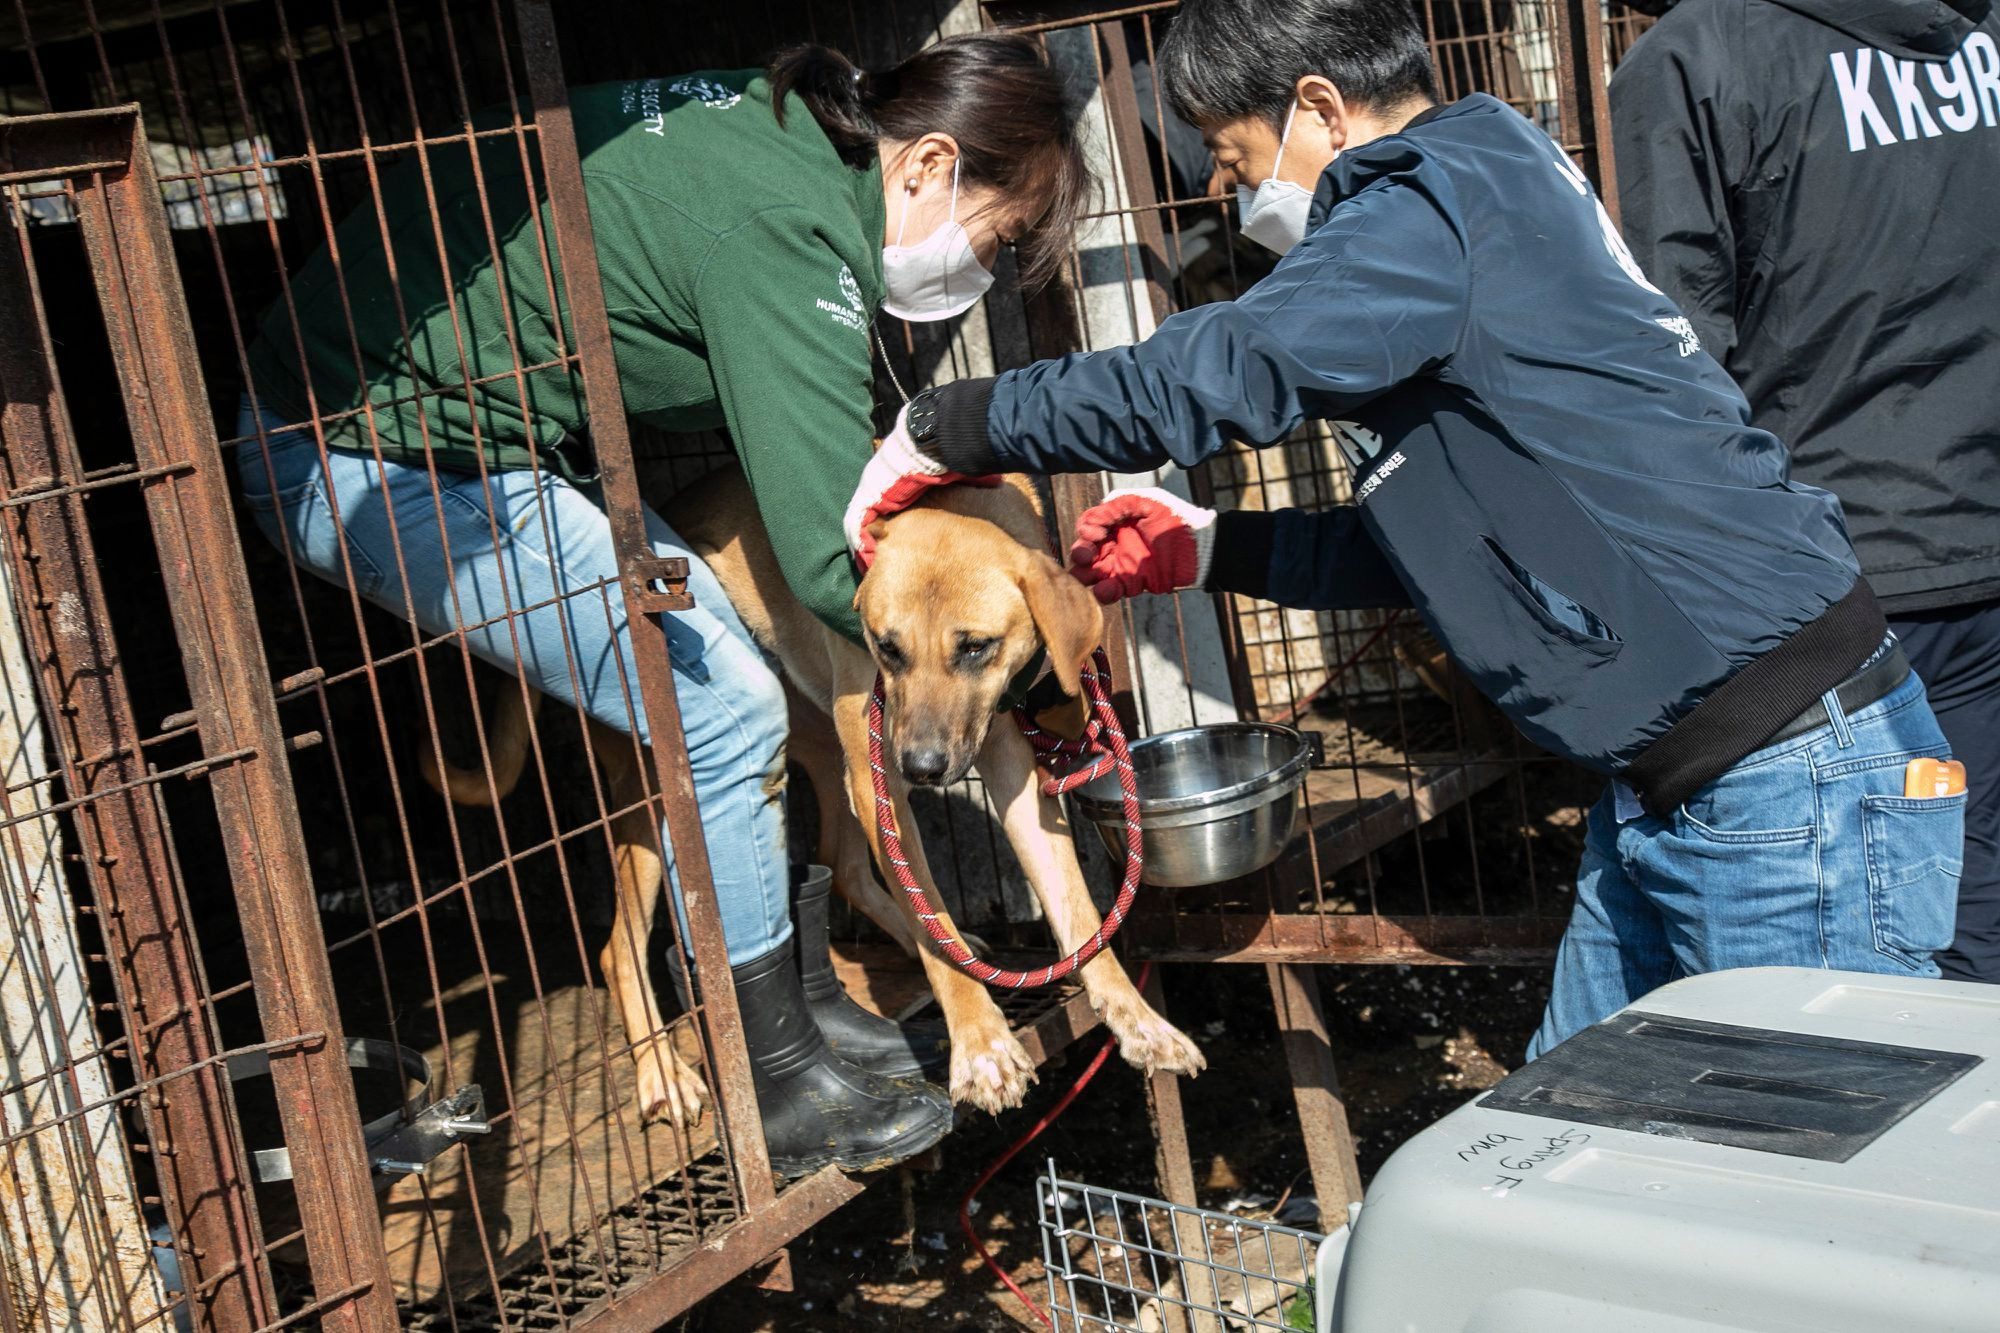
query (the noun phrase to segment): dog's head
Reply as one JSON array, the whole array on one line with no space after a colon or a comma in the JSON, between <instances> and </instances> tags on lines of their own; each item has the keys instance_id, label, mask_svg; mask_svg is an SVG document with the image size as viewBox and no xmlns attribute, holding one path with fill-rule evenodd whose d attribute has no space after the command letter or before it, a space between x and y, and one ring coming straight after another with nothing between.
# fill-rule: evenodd
<instances>
[{"instance_id":1,"label":"dog's head","mask_svg":"<svg viewBox=\"0 0 2000 1333\"><path fill-rule=\"evenodd\" d=\"M1042 549L1041 520L1027 487L1011 483L991 490L952 487L926 503L875 525L876 555L855 599L871 653L885 681L890 749L886 760L915 785L946 785L963 776L983 743L1005 689L1041 647L1047 650L1051 668L1066 693L1080 692L1080 672L1102 632L1102 611L1090 593Z\"/></svg>"}]
</instances>

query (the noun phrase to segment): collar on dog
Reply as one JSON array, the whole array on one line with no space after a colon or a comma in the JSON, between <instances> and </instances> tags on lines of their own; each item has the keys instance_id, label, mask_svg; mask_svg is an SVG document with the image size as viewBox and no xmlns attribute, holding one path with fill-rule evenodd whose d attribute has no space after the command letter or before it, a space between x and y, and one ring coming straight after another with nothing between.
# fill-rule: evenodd
<instances>
[{"instance_id":1,"label":"collar on dog","mask_svg":"<svg viewBox=\"0 0 2000 1333\"><path fill-rule=\"evenodd\" d=\"M998 703L995 712L1010 713L1025 706L1030 693L1048 669L1048 656L1045 648L1038 648L1033 657L1012 678Z\"/></svg>"}]
</instances>

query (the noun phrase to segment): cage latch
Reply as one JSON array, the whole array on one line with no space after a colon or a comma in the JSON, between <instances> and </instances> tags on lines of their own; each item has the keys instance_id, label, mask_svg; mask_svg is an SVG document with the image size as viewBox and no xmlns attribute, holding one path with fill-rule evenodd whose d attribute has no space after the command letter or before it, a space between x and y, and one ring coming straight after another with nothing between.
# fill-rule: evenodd
<instances>
[{"instance_id":1,"label":"cage latch","mask_svg":"<svg viewBox=\"0 0 2000 1333\"><path fill-rule=\"evenodd\" d=\"M485 1117L482 1088L477 1084L467 1084L451 1095L425 1108L408 1122L399 1124L394 1131L367 1144L374 1171L383 1175L406 1175L424 1172L426 1165L469 1134L487 1134L492 1127Z\"/></svg>"},{"instance_id":2,"label":"cage latch","mask_svg":"<svg viewBox=\"0 0 2000 1333\"><path fill-rule=\"evenodd\" d=\"M687 590L689 572L687 558L643 556L630 561L630 575L635 591L632 599L641 613L650 614L691 609L695 603Z\"/></svg>"}]
</instances>

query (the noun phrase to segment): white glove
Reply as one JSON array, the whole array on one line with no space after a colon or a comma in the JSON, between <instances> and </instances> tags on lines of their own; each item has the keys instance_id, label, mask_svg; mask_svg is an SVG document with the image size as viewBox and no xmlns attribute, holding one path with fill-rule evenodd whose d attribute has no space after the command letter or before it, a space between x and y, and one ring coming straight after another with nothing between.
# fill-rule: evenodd
<instances>
[{"instance_id":1,"label":"white glove","mask_svg":"<svg viewBox=\"0 0 2000 1333\"><path fill-rule=\"evenodd\" d=\"M931 489L941 485L962 483L985 486L1000 485L999 477L968 477L947 471L943 465L920 452L906 430L907 404L887 437L883 439L862 474L844 515L843 528L849 548L864 569L872 562L875 542L870 530L873 524L910 507Z\"/></svg>"}]
</instances>

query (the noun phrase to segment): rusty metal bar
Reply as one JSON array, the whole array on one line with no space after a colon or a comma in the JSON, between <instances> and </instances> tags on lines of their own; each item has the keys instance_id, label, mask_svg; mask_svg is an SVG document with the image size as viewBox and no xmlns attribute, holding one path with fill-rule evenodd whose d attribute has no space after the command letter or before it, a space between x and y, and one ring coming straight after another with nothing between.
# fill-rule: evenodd
<instances>
[{"instance_id":1,"label":"rusty metal bar","mask_svg":"<svg viewBox=\"0 0 2000 1333\"><path fill-rule=\"evenodd\" d=\"M322 1326L337 1330L391 1330L398 1323L333 980L266 660L251 606L248 578L190 331L190 321L143 129L136 114L128 120L130 163L124 173L95 175L75 199L139 461L143 467L191 466L145 492L201 741L210 748L254 751L214 777L213 789L264 1033L272 1039L323 1030L326 1040L270 1062L271 1079L294 1168L294 1186L316 1291L356 1293L322 1313Z\"/></svg>"},{"instance_id":2,"label":"rusty metal bar","mask_svg":"<svg viewBox=\"0 0 2000 1333\"><path fill-rule=\"evenodd\" d=\"M1182 1104L1179 1075L1159 1071L1146 1079L1148 1121L1154 1135L1156 1179L1163 1196L1171 1202L1191 1207L1197 1206L1195 1179L1187 1130ZM1147 1002L1164 1018L1167 1014L1161 970L1156 966L1147 977L1142 993Z\"/></svg>"},{"instance_id":3,"label":"rusty metal bar","mask_svg":"<svg viewBox=\"0 0 2000 1333\"><path fill-rule=\"evenodd\" d=\"M19 490L0 498L0 509L15 507L63 495L86 492L126 483L140 482L186 470L177 465L156 469L143 469L85 480L63 486L31 480Z\"/></svg>"},{"instance_id":4,"label":"rusty metal bar","mask_svg":"<svg viewBox=\"0 0 2000 1333\"><path fill-rule=\"evenodd\" d=\"M214 1054L195 1064L184 1066L132 1084L109 1096L75 1106L58 1114L41 1119L27 1128L0 1135L0 1149L28 1140L52 1127L85 1117L92 1112L131 1098L136 1093L154 1089L240 1056L262 1052L272 1053L324 1041L324 1032L311 1032L288 1038L234 1047ZM9 1092L18 1091L24 1084L8 1088Z\"/></svg>"},{"instance_id":5,"label":"rusty metal bar","mask_svg":"<svg viewBox=\"0 0 2000 1333\"><path fill-rule=\"evenodd\" d=\"M649 607L656 604L654 553L647 536L582 175L549 0L515 0L516 21L540 136L550 207L580 359L584 395L623 580L633 652L688 928L725 1136L746 1212L769 1208L776 1197L733 986L728 983L728 957L686 751L663 625Z\"/></svg>"},{"instance_id":6,"label":"rusty metal bar","mask_svg":"<svg viewBox=\"0 0 2000 1333\"><path fill-rule=\"evenodd\" d=\"M110 623L100 569L78 495L8 510L0 519L65 788L85 803L73 820L117 975L128 1031L138 1032L163 1010L176 1016L131 1045L136 1070L151 1079L199 1064L205 1071L170 1099L140 1100L154 1129L152 1146L191 1287L255 1244L248 1180L227 1102L226 1080L211 1061L221 1047L197 1013L200 996L194 938L169 881L170 871L137 742L139 735ZM65 476L75 455L73 435L37 307L26 232L11 224L0 260L0 365L7 478ZM275 1299L259 1271L245 1268L216 1284L196 1315L202 1329L245 1330L273 1316ZM21 124L0 121L0 138Z\"/></svg>"},{"instance_id":7,"label":"rusty metal bar","mask_svg":"<svg viewBox=\"0 0 2000 1333\"><path fill-rule=\"evenodd\" d=\"M982 8L991 20L1012 30L1030 33L1046 32L1145 15L1170 12L1179 7L1179 0L1149 0L1139 3L1105 5L1099 0L982 0Z\"/></svg>"},{"instance_id":8,"label":"rusty metal bar","mask_svg":"<svg viewBox=\"0 0 2000 1333\"><path fill-rule=\"evenodd\" d=\"M21 814L0 819L0 831L57 813L73 810L110 796L123 794L147 787L152 787L172 777L199 777L216 766L249 757L253 752L245 749L214 756L207 756L172 769L154 771L132 781L108 786L85 795L49 804ZM87 758L83 764L88 765L99 761Z\"/></svg>"},{"instance_id":9,"label":"rusty metal bar","mask_svg":"<svg viewBox=\"0 0 2000 1333\"><path fill-rule=\"evenodd\" d=\"M123 170L127 160L128 122L138 111L136 103L119 107L0 118L0 185L75 176L88 172Z\"/></svg>"},{"instance_id":10,"label":"rusty metal bar","mask_svg":"<svg viewBox=\"0 0 2000 1333\"><path fill-rule=\"evenodd\" d=\"M1596 170L1591 173L1604 206L1616 225L1619 218L1618 192L1608 96L1607 44L1603 7L1585 0L1566 0L1570 12L1580 16L1579 40L1586 55L1582 71L1588 95L1585 101L1589 108L1589 143ZM1566 137L1575 137L1566 126Z\"/></svg>"},{"instance_id":11,"label":"rusty metal bar","mask_svg":"<svg viewBox=\"0 0 2000 1333\"><path fill-rule=\"evenodd\" d=\"M1316 1192L1320 1230L1328 1231L1344 1223L1348 1204L1360 1201L1362 1193L1353 1139L1341 1091L1315 973L1310 966L1274 963L1265 967L1278 1027L1290 1071L1299 1123Z\"/></svg>"},{"instance_id":12,"label":"rusty metal bar","mask_svg":"<svg viewBox=\"0 0 2000 1333\"><path fill-rule=\"evenodd\" d=\"M1144 289L1155 325L1166 319L1174 307L1166 275L1166 241L1139 115L1138 100L1128 45L1118 25L1104 25L1096 35L1104 63L1102 73L1109 118L1129 205L1126 211L1136 232L1142 272L1137 281Z\"/></svg>"},{"instance_id":13,"label":"rusty metal bar","mask_svg":"<svg viewBox=\"0 0 2000 1333\"><path fill-rule=\"evenodd\" d=\"M1608 96L1604 63L1604 35L1601 6L1597 0L1551 0L1562 138L1573 149L1615 223L1617 219L1616 182L1611 150Z\"/></svg>"},{"instance_id":14,"label":"rusty metal bar","mask_svg":"<svg viewBox=\"0 0 2000 1333\"><path fill-rule=\"evenodd\" d=\"M1471 915L1402 916L1366 913L1347 915L1295 913L1215 915L1189 912L1175 921L1172 939L1158 940L1142 935L1134 947L1142 957L1164 961L1215 961L1247 963L1336 961L1441 964L1473 963L1546 965L1566 922L1560 917L1535 918L1485 917ZM1135 919L1132 925L1144 930L1148 923Z\"/></svg>"},{"instance_id":15,"label":"rusty metal bar","mask_svg":"<svg viewBox=\"0 0 2000 1333\"><path fill-rule=\"evenodd\" d=\"M746 1215L744 1219L672 1266L669 1280L654 1280L607 1304L601 1312L577 1325L594 1333L621 1333L660 1329L726 1283L751 1270L819 1220L867 1188L864 1181L852 1178L831 1167L799 1181Z\"/></svg>"}]
</instances>

